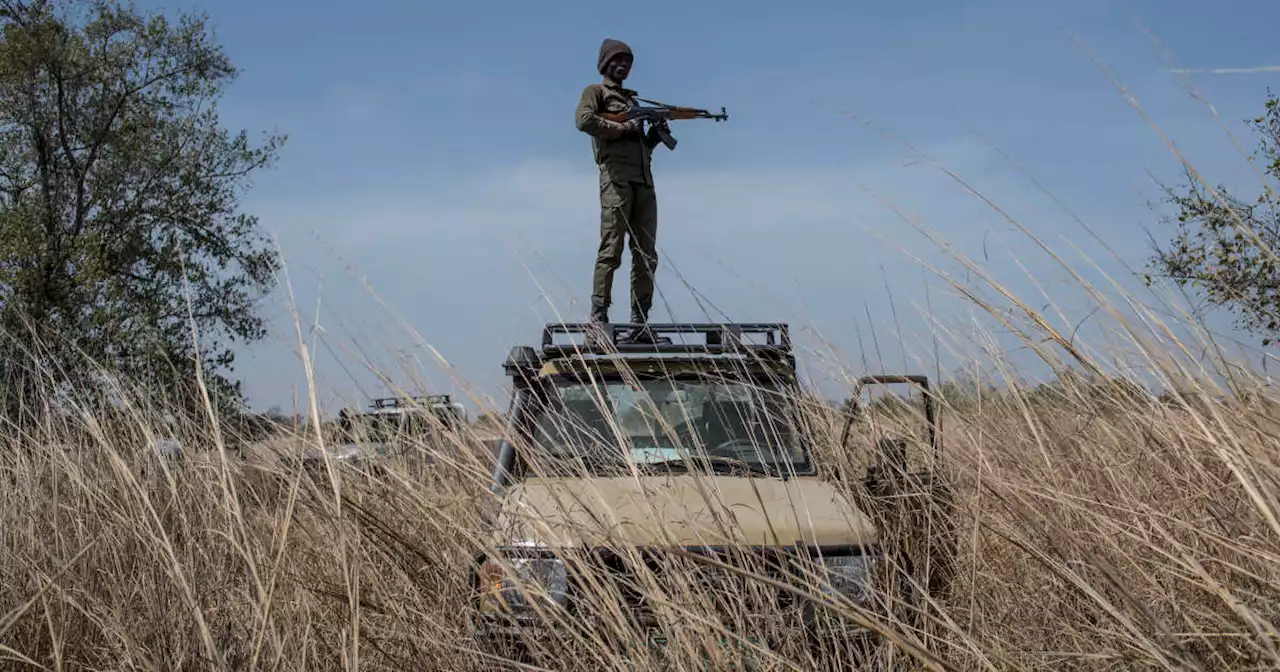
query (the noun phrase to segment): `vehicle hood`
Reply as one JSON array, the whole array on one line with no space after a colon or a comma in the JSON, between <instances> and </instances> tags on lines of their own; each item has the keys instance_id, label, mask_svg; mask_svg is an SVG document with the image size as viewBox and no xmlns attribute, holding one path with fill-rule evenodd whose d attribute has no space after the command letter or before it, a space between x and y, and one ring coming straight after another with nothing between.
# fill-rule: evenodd
<instances>
[{"instance_id":1,"label":"vehicle hood","mask_svg":"<svg viewBox=\"0 0 1280 672\"><path fill-rule=\"evenodd\" d=\"M878 542L878 532L871 519L831 484L815 478L782 479L701 474L629 477L573 478L532 478L512 486L504 497L491 543L500 546L658 545L662 546L735 545L792 546L798 543L809 545L872 545Z\"/></svg>"}]
</instances>

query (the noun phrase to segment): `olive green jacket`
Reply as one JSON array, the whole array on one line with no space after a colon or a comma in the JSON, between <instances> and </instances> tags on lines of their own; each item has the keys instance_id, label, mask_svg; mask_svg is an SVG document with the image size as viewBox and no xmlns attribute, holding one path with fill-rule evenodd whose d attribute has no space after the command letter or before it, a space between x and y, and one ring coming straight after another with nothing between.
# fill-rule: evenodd
<instances>
[{"instance_id":1,"label":"olive green jacket","mask_svg":"<svg viewBox=\"0 0 1280 672\"><path fill-rule=\"evenodd\" d=\"M636 92L622 87L617 81L607 78L601 83L591 84L584 88L576 109L575 124L579 130L591 136L594 159L599 168L601 183L616 183L637 182L652 186L653 182L650 166L652 153L659 140L652 126L645 135L638 132L624 132L622 123L610 121L597 115L602 112L625 112L637 103Z\"/></svg>"}]
</instances>

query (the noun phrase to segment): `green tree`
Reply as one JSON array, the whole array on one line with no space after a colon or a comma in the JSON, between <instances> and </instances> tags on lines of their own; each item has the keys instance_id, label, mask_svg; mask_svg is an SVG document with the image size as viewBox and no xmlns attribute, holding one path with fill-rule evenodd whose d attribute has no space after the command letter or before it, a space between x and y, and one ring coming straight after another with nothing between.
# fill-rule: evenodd
<instances>
[{"instance_id":1,"label":"green tree","mask_svg":"<svg viewBox=\"0 0 1280 672\"><path fill-rule=\"evenodd\" d=\"M1152 261L1155 272L1184 286L1202 289L1210 303L1230 310L1237 316L1237 325L1262 336L1263 345L1270 345L1280 333L1280 210L1276 194L1268 185L1252 204L1233 196L1222 186L1208 188L1188 172L1188 183L1182 194L1167 190L1170 202L1178 207L1177 232L1168 249L1158 249ZM1252 120L1251 127L1260 138L1260 145L1256 153L1269 179L1280 179L1280 100L1268 91L1263 114Z\"/></svg>"},{"instance_id":2,"label":"green tree","mask_svg":"<svg viewBox=\"0 0 1280 672\"><path fill-rule=\"evenodd\" d=\"M9 390L21 379L19 401L31 402L49 383L34 384L30 367L57 372L55 380L83 384L88 359L112 375L183 401L197 399L195 370L201 365L205 384L219 404L235 405L242 399L239 382L233 379L233 342L259 340L266 332L256 304L273 285L279 259L254 216L238 212L238 200L252 172L272 163L285 137L267 135L259 145L220 126L217 102L238 71L209 33L206 17L185 15L175 21L109 0L0 1L0 297Z\"/></svg>"}]
</instances>

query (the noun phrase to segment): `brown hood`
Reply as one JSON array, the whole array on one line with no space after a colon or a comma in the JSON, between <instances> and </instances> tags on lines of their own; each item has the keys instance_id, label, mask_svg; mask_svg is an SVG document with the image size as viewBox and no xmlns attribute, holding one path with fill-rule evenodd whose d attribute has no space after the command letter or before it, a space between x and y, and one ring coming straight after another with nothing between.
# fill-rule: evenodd
<instances>
[{"instance_id":1,"label":"brown hood","mask_svg":"<svg viewBox=\"0 0 1280 672\"><path fill-rule=\"evenodd\" d=\"M822 545L872 545L879 539L873 522L830 484L814 478L780 479L682 475L670 476L529 479L512 487L504 499L494 545L543 545L557 547L583 545L741 545L792 546L798 543Z\"/></svg>"},{"instance_id":2,"label":"brown hood","mask_svg":"<svg viewBox=\"0 0 1280 672\"><path fill-rule=\"evenodd\" d=\"M611 38L605 38L601 45L598 58L598 72L603 75L609 60L618 55L624 55L633 56L631 49L625 42Z\"/></svg>"}]
</instances>

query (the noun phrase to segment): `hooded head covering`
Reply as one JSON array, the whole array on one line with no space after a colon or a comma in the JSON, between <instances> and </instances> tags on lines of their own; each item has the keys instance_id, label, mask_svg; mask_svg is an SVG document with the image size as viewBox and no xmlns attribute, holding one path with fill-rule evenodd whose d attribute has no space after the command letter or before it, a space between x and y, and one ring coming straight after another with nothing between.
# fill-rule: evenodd
<instances>
[{"instance_id":1,"label":"hooded head covering","mask_svg":"<svg viewBox=\"0 0 1280 672\"><path fill-rule=\"evenodd\" d=\"M619 55L625 55L634 57L630 47L622 41L611 38L604 39L600 48L598 63L598 72L603 75L605 74L605 67L612 58Z\"/></svg>"}]
</instances>

